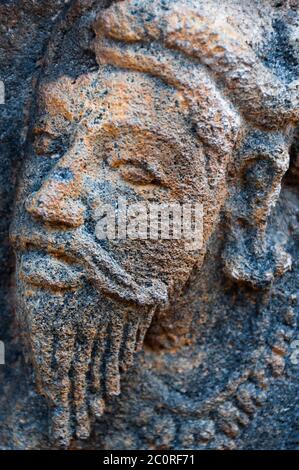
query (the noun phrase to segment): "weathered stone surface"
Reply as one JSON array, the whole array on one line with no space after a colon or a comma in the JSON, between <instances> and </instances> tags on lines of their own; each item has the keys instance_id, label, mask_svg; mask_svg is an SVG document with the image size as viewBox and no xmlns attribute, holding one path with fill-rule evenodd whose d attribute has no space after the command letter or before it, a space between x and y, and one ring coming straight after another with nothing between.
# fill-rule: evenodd
<instances>
[{"instance_id":1,"label":"weathered stone surface","mask_svg":"<svg viewBox=\"0 0 299 470\"><path fill-rule=\"evenodd\" d=\"M6 364L2 368L0 447L5 449L78 448L115 449L294 449L298 444L298 370L297 357L298 277L298 163L299 79L298 51L299 5L296 0L281 2L267 0L241 1L150 0L45 2L25 1L3 1L0 6L1 32L1 77L6 87L6 103L0 107L1 182L1 291L2 319L0 332L6 347ZM202 204L203 213L202 243L191 247L185 239L169 240L147 237L98 240L97 228L109 204L121 216L121 200L129 204ZM130 224L138 216L131 212Z\"/></svg>"}]
</instances>

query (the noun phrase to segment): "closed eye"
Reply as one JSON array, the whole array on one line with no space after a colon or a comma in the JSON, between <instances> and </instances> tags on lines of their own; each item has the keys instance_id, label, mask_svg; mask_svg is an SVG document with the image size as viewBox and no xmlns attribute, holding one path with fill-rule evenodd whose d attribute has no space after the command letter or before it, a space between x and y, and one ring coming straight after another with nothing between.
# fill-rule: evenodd
<instances>
[{"instance_id":1,"label":"closed eye","mask_svg":"<svg viewBox=\"0 0 299 470\"><path fill-rule=\"evenodd\" d=\"M133 184L140 185L156 184L158 186L166 186L166 178L164 174L155 164L138 160L131 159L129 160L120 162L116 165L113 165L113 167L118 169L123 179Z\"/></svg>"},{"instance_id":2,"label":"closed eye","mask_svg":"<svg viewBox=\"0 0 299 470\"><path fill-rule=\"evenodd\" d=\"M134 184L149 184L160 183L160 182L155 174L149 170L133 164L125 164L120 167L120 171L121 175L125 180Z\"/></svg>"},{"instance_id":3,"label":"closed eye","mask_svg":"<svg viewBox=\"0 0 299 470\"><path fill-rule=\"evenodd\" d=\"M37 155L52 155L57 154L62 155L64 152L64 147L61 136L55 136L47 132L41 131L34 131L33 134L34 137L33 142L34 148Z\"/></svg>"}]
</instances>

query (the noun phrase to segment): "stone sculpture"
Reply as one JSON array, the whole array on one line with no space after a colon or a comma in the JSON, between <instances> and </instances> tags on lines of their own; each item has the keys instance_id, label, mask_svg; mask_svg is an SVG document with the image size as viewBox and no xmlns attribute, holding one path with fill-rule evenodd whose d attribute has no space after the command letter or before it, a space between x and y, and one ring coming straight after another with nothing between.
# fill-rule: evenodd
<instances>
[{"instance_id":1,"label":"stone sculpture","mask_svg":"<svg viewBox=\"0 0 299 470\"><path fill-rule=\"evenodd\" d=\"M142 350L145 337L149 356L170 351L174 356L187 347L197 351L192 335L196 337L194 322L201 318L195 305L204 303L202 283L208 278L206 265L214 235L223 229L219 277L261 299L275 280L291 269L292 259L282 239L274 243L268 224L280 194L282 181L289 167L290 151L299 117L298 80L292 76L287 80L262 59L259 36L249 41L250 34L229 14L230 2L222 9L217 1L125 0L119 2L90 4L76 25L85 54L93 54L97 62L87 69L78 62L73 75L57 57L64 25L60 23L52 35L37 88L26 145L26 156L19 183L10 238L16 254L16 298L17 316L38 391L46 400L50 411L51 445L68 447L74 437L77 441L89 438L95 418L105 420L114 395L121 404L123 397L121 385L134 362L135 352ZM238 432L238 424L246 425L256 403L261 405L266 387L264 368L252 370L242 366L238 377L233 374L227 391L217 395L215 404L202 405L196 383L187 385L195 397L183 404L184 387L162 393L165 407L171 409L170 416L159 419L153 440L155 447L230 447ZM203 209L202 245L190 251L183 239L169 240L120 238L100 240L94 235L102 206L110 204L120 213L119 197L128 203L180 204L185 203L201 204ZM172 413L190 416L180 427L180 441L176 441ZM279 374L281 364L277 358L270 361L275 374ZM160 371L164 366L155 365L156 358L149 358L150 369ZM241 411L230 398L235 392L238 396ZM160 390L161 384L154 374L152 387ZM143 356L141 367L147 373L147 358ZM226 437L223 442L215 430L216 425ZM208 416L217 413L217 424ZM76 15L76 4L68 15ZM138 446L130 441L127 448ZM171 372L171 358L167 373Z\"/></svg>"}]
</instances>

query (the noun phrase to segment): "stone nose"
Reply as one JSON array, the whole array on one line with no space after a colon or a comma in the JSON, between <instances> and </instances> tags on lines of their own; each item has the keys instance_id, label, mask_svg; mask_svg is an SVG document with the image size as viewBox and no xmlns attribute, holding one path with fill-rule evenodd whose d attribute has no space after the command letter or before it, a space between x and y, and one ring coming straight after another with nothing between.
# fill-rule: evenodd
<instances>
[{"instance_id":1,"label":"stone nose","mask_svg":"<svg viewBox=\"0 0 299 470\"><path fill-rule=\"evenodd\" d=\"M26 210L34 217L48 223L63 225L74 228L78 227L84 223L84 207L80 201L80 197L82 185L82 176L79 171L75 171L68 167L64 166L57 166L44 182L42 186L39 190L28 197L25 204Z\"/></svg>"}]
</instances>

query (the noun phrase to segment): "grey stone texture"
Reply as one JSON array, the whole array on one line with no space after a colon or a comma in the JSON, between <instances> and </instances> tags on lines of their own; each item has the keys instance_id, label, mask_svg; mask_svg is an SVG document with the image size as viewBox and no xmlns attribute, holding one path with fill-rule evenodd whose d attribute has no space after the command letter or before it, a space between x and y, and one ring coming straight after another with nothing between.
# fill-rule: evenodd
<instances>
[{"instance_id":1,"label":"grey stone texture","mask_svg":"<svg viewBox=\"0 0 299 470\"><path fill-rule=\"evenodd\" d=\"M299 0L224 0L182 0L64 1L10 0L0 2L0 79L5 83L5 103L0 105L0 270L0 339L5 345L5 365L0 365L0 449L297 449L299 444L298 384L299 338L297 327L299 284L298 245L299 223L298 192L299 156ZM128 203L201 204L203 208L203 238L201 246L190 249L185 240L121 239L100 240L95 236L99 210L109 204L120 212L119 197Z\"/></svg>"}]
</instances>

